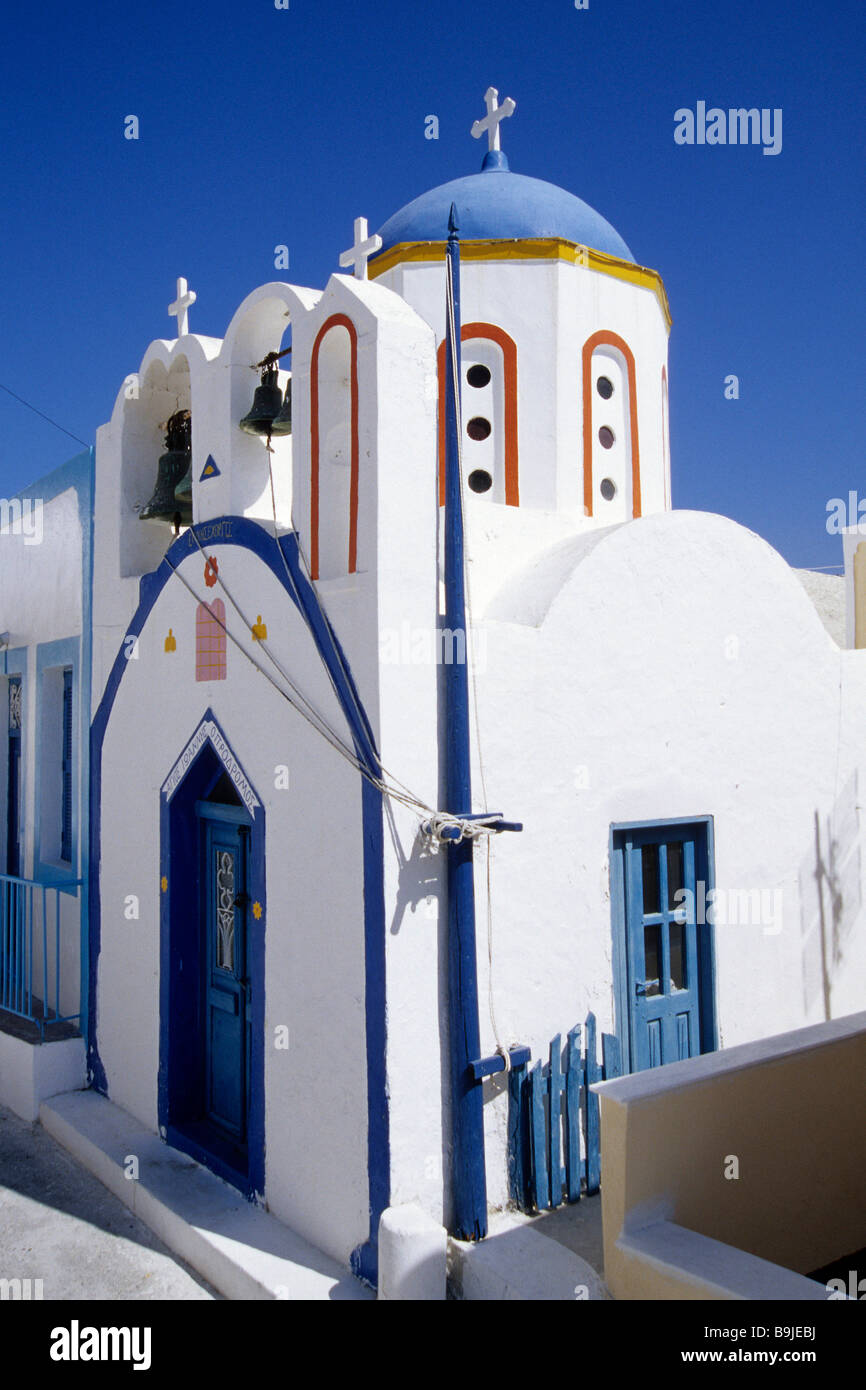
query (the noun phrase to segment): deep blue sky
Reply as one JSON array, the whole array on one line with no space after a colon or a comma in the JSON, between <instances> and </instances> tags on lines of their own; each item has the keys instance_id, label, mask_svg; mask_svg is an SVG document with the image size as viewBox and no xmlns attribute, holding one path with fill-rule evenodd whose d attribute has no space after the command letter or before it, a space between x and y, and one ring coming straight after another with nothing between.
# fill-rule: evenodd
<instances>
[{"instance_id":1,"label":"deep blue sky","mask_svg":"<svg viewBox=\"0 0 866 1390\"><path fill-rule=\"evenodd\" d=\"M0 381L89 443L151 339L175 334L165 309L182 274L197 293L191 329L220 337L239 302L254 286L274 278L321 287L351 240L353 217L366 214L372 229L425 188L479 168L483 145L468 136L488 84L519 103L502 136L513 170L558 182L585 199L613 223L640 262L662 272L671 302L671 431L674 505L724 512L760 532L796 566L832 565L840 560L840 542L825 533L827 499L865 486L863 437L866 420L864 165L866 22L862 0L793 0L593 0L583 12L571 0L358 4L356 0L291 0L288 12L265 0L148 0L148 4L46 4L5 8L0 49L0 148L2 152ZM759 147L683 147L674 143L674 111L698 102L783 109L783 152L765 157ZM78 451L79 446L0 391L0 495L9 495ZM740 376L740 400L725 401L722 383L729 372ZM274 271L273 247L290 246L290 271ZM440 140L424 140L424 117L439 115ZM123 139L126 115L140 117L140 140Z\"/></svg>"}]
</instances>

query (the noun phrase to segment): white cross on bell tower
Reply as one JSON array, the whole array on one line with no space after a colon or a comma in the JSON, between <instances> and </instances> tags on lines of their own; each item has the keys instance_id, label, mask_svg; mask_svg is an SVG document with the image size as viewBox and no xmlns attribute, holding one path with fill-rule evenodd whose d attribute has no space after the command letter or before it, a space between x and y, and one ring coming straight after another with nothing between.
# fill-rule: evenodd
<instances>
[{"instance_id":1,"label":"white cross on bell tower","mask_svg":"<svg viewBox=\"0 0 866 1390\"><path fill-rule=\"evenodd\" d=\"M344 268L353 265L355 278L362 280L367 280L367 262L370 256L374 255L383 245L382 238L377 234L368 237L368 222L366 218L361 217L354 219L354 247L340 254L339 265Z\"/></svg>"},{"instance_id":2,"label":"white cross on bell tower","mask_svg":"<svg viewBox=\"0 0 866 1390\"><path fill-rule=\"evenodd\" d=\"M510 97L505 99L502 104L498 106L498 90L490 86L485 94L484 100L487 108L487 116L475 121L471 128L471 135L475 138L480 138L485 131L488 133L489 151L497 151L501 149L500 136L500 124L502 120L512 115L516 108L516 104Z\"/></svg>"},{"instance_id":3,"label":"white cross on bell tower","mask_svg":"<svg viewBox=\"0 0 866 1390\"><path fill-rule=\"evenodd\" d=\"M177 317L177 334L178 338L188 334L188 314L189 308L196 300L196 293L188 290L186 278L179 277L177 281L177 300L168 307L168 315Z\"/></svg>"}]
</instances>

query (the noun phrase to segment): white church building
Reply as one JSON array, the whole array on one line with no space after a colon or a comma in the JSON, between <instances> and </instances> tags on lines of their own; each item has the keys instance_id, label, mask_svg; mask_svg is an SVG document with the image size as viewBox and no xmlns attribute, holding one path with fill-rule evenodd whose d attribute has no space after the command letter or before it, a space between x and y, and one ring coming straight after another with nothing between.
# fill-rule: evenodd
<instances>
[{"instance_id":1,"label":"white church building","mask_svg":"<svg viewBox=\"0 0 866 1390\"><path fill-rule=\"evenodd\" d=\"M499 813L522 829L474 840L479 1016L485 1200L496 1209L513 1198L510 1079L490 1061L513 1048L545 1061L552 1040L593 1014L630 1072L863 1009L866 954L858 788L866 771L866 656L845 645L834 582L796 573L765 541L729 518L672 508L668 402L669 305L660 274L642 266L610 223L569 191L509 169L498 131L513 107L490 91L483 168L420 195L367 236L366 221L324 289L267 283L246 296L219 339L190 330L192 294L179 284L176 337L152 341L121 386L109 422L96 431L92 523L92 597L46 640L79 639L50 658L75 667L86 650L89 710L75 754L87 776L79 846L84 912L81 984L81 1080L369 1282L376 1283L378 1223L386 1209L411 1203L451 1230L460 1174L451 1163L453 992L449 986L446 851L436 813L467 814L442 800L449 737L442 690L454 663L469 664L473 814ZM452 204L460 227L460 459L470 635L444 630L443 552L446 434L446 248ZM43 612L6 581L24 552L0 539L0 628L9 636L2 681L9 705ZM63 549L45 545L25 555L46 605L57 587ZM162 481L175 500L147 520L169 419L175 431ZM39 856L7 860L7 879L40 879ZM40 786L41 744L33 741L24 786ZM0 1101L14 1083L7 1060Z\"/></svg>"}]
</instances>

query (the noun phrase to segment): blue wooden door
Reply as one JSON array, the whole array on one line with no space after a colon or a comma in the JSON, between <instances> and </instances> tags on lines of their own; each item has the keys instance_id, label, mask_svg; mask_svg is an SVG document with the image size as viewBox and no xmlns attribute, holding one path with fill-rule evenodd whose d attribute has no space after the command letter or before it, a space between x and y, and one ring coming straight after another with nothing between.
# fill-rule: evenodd
<instances>
[{"instance_id":1,"label":"blue wooden door","mask_svg":"<svg viewBox=\"0 0 866 1390\"><path fill-rule=\"evenodd\" d=\"M247 930L248 828L226 809L213 805L201 821L203 845L202 924L205 1114L207 1120L229 1135L236 1144L245 1144L247 1127L250 989L247 967Z\"/></svg>"},{"instance_id":2,"label":"blue wooden door","mask_svg":"<svg viewBox=\"0 0 866 1390\"><path fill-rule=\"evenodd\" d=\"M694 1056L715 1046L711 925L697 921L699 906L707 897L708 853L705 824L679 825L675 824L624 831L622 845L625 908L626 982L631 1069L635 1071Z\"/></svg>"}]
</instances>

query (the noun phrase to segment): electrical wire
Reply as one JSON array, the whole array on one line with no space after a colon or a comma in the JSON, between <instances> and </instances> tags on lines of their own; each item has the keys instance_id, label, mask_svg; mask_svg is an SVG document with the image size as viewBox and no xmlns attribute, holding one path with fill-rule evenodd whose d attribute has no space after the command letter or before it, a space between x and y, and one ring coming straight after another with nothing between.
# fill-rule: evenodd
<instances>
[{"instance_id":1,"label":"electrical wire","mask_svg":"<svg viewBox=\"0 0 866 1390\"><path fill-rule=\"evenodd\" d=\"M0 382L0 389L5 392L34 413L77 442L81 444L86 448L91 447L88 443L45 414L9 388Z\"/></svg>"},{"instance_id":2,"label":"electrical wire","mask_svg":"<svg viewBox=\"0 0 866 1390\"><path fill-rule=\"evenodd\" d=\"M300 706L296 704L289 694L278 685L260 665L228 628L227 624L216 615L208 605L211 615L227 636L238 648L251 664L305 720L313 726L328 742L332 742L328 732L317 725L312 717ZM177 566L173 565L166 554L164 558L173 573L190 593L197 603L205 602L184 577ZM366 776L367 771L345 748L337 749L350 760L359 772Z\"/></svg>"}]
</instances>

